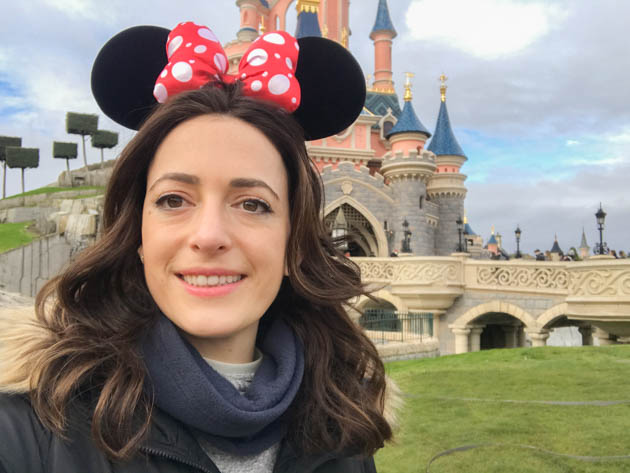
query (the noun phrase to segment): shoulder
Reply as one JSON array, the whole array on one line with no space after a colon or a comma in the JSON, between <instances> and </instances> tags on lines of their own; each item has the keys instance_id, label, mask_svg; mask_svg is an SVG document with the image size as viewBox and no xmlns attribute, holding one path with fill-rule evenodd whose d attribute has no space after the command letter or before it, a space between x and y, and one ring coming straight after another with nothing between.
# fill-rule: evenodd
<instances>
[{"instance_id":1,"label":"shoulder","mask_svg":"<svg viewBox=\"0 0 630 473\"><path fill-rule=\"evenodd\" d=\"M42 465L44 461L44 454L48 449L51 439L51 434L40 422L25 395L20 395L0 393L0 437L2 441L0 445L0 471L13 472L24 471L35 472L42 471Z\"/></svg>"}]
</instances>

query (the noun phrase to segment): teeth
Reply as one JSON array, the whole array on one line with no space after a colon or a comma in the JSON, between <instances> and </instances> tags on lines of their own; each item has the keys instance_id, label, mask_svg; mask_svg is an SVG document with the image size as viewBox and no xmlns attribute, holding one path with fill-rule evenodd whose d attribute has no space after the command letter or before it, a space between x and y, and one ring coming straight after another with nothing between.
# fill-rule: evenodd
<instances>
[{"instance_id":1,"label":"teeth","mask_svg":"<svg viewBox=\"0 0 630 473\"><path fill-rule=\"evenodd\" d=\"M215 275L210 276L200 275L184 275L183 278L187 283L195 286L206 287L217 286L221 286L227 284L231 284L236 282L243 278L239 275L234 276L230 275L230 276L223 275L219 276Z\"/></svg>"}]
</instances>

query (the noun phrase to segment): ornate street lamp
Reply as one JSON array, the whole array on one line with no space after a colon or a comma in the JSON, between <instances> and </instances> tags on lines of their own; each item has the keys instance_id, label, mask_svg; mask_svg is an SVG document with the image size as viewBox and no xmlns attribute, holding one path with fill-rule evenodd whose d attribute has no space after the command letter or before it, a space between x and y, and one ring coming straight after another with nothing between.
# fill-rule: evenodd
<instances>
[{"instance_id":1,"label":"ornate street lamp","mask_svg":"<svg viewBox=\"0 0 630 473\"><path fill-rule=\"evenodd\" d=\"M515 257L517 258L521 258L522 256L521 252L520 251L520 239L522 231L521 230L518 224L515 232L517 247L517 251Z\"/></svg>"},{"instance_id":2,"label":"ornate street lamp","mask_svg":"<svg viewBox=\"0 0 630 473\"><path fill-rule=\"evenodd\" d=\"M596 252L597 254L602 255L606 254L606 253L603 241L603 231L606 214L606 212L604 212L600 202L600 208L595 214L598 226L600 236L600 240L599 247Z\"/></svg>"},{"instance_id":3,"label":"ornate street lamp","mask_svg":"<svg viewBox=\"0 0 630 473\"><path fill-rule=\"evenodd\" d=\"M410 246L410 242L412 234L412 233L409 229L409 223L406 218L402 224L403 228L403 232L404 236L402 243L402 252L405 253L411 253L412 251Z\"/></svg>"},{"instance_id":4,"label":"ornate street lamp","mask_svg":"<svg viewBox=\"0 0 630 473\"><path fill-rule=\"evenodd\" d=\"M456 221L456 222L458 233L459 240L458 245L457 251L460 253L464 252L463 246L462 243L462 235L464 227L464 223L461 216L460 215Z\"/></svg>"}]
</instances>

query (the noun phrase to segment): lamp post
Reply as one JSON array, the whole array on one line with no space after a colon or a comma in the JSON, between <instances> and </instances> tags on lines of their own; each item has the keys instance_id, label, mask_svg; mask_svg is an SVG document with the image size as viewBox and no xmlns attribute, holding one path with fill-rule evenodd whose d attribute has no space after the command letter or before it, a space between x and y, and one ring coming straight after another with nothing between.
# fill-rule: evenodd
<instances>
[{"instance_id":1,"label":"lamp post","mask_svg":"<svg viewBox=\"0 0 630 473\"><path fill-rule=\"evenodd\" d=\"M462 235L464 226L463 221L461 216L459 216L456 221L457 228L458 232L458 235L459 239L457 251L461 254L464 250L463 251L462 240Z\"/></svg>"},{"instance_id":2,"label":"lamp post","mask_svg":"<svg viewBox=\"0 0 630 473\"><path fill-rule=\"evenodd\" d=\"M606 214L603 210L600 202L600 209L595 214L599 232L600 236L600 241L598 250L596 254L602 255L606 254L603 241L603 231Z\"/></svg>"},{"instance_id":3,"label":"lamp post","mask_svg":"<svg viewBox=\"0 0 630 473\"><path fill-rule=\"evenodd\" d=\"M403 228L403 232L404 236L402 243L402 252L405 253L411 253L412 251L410 245L410 241L412 233L409 229L409 223L406 218L402 224Z\"/></svg>"},{"instance_id":4,"label":"lamp post","mask_svg":"<svg viewBox=\"0 0 630 473\"><path fill-rule=\"evenodd\" d=\"M522 256L521 252L520 251L520 239L522 231L521 230L518 224L517 227L515 231L516 241L517 245L517 249L515 257L517 258L521 258Z\"/></svg>"}]
</instances>

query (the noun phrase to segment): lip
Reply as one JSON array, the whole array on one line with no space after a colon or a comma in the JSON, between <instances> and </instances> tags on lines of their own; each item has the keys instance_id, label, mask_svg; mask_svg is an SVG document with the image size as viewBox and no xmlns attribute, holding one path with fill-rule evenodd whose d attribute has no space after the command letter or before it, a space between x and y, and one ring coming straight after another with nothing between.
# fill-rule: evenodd
<instances>
[{"instance_id":1,"label":"lip","mask_svg":"<svg viewBox=\"0 0 630 473\"><path fill-rule=\"evenodd\" d=\"M185 290L190 294L197 297L205 298L209 298L225 296L236 290L246 278L244 274L230 270L221 268L190 268L176 273L177 278L183 285ZM242 276L241 279L235 282L219 286L205 287L195 286L187 283L183 278L184 275L224 276Z\"/></svg>"},{"instance_id":2,"label":"lip","mask_svg":"<svg viewBox=\"0 0 630 473\"><path fill-rule=\"evenodd\" d=\"M187 283L183 278L179 277L177 279L181 282L187 292L192 295L198 297L208 298L225 296L235 291L246 278L244 277L238 281L220 286L204 287L195 286ZM201 273L190 273L193 274L203 274ZM218 273L214 273L209 275L214 275ZM226 275L225 273L219 273Z\"/></svg>"},{"instance_id":3,"label":"lip","mask_svg":"<svg viewBox=\"0 0 630 473\"><path fill-rule=\"evenodd\" d=\"M194 275L215 276L213 275L222 276L220 275L229 276L245 276L243 273L223 268L189 268L184 270L178 271L175 273L178 275Z\"/></svg>"}]
</instances>

